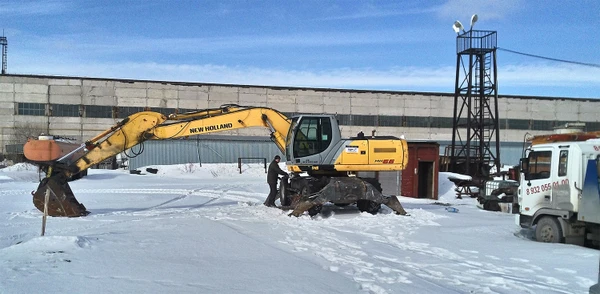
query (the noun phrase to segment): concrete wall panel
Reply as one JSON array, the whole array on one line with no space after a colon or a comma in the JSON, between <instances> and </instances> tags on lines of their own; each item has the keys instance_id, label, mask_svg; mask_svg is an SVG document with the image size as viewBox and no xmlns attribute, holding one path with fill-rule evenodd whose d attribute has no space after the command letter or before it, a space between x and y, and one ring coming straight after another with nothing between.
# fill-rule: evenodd
<instances>
[{"instance_id":1,"label":"concrete wall panel","mask_svg":"<svg viewBox=\"0 0 600 294\"><path fill-rule=\"evenodd\" d=\"M13 83L0 83L0 93L13 93L15 88Z\"/></svg>"},{"instance_id":2,"label":"concrete wall panel","mask_svg":"<svg viewBox=\"0 0 600 294\"><path fill-rule=\"evenodd\" d=\"M376 108L378 103L377 99L375 98L358 98L352 97L350 100L351 105L354 106L369 106L372 108Z\"/></svg>"},{"instance_id":3,"label":"concrete wall panel","mask_svg":"<svg viewBox=\"0 0 600 294\"><path fill-rule=\"evenodd\" d=\"M81 99L81 103L85 105L100 105L111 106L115 106L118 104L114 101L117 99L113 96L83 96Z\"/></svg>"},{"instance_id":4,"label":"concrete wall panel","mask_svg":"<svg viewBox=\"0 0 600 294\"><path fill-rule=\"evenodd\" d=\"M0 101L3 102L11 102L15 101L15 94L13 93L4 92L0 92Z\"/></svg>"},{"instance_id":5,"label":"concrete wall panel","mask_svg":"<svg viewBox=\"0 0 600 294\"><path fill-rule=\"evenodd\" d=\"M153 99L177 99L178 97L178 93L177 89L161 89L149 88L147 91L147 97Z\"/></svg>"},{"instance_id":6,"label":"concrete wall panel","mask_svg":"<svg viewBox=\"0 0 600 294\"><path fill-rule=\"evenodd\" d=\"M596 122L600 121L600 118L598 113L580 113L576 120L572 120L573 122L578 121L583 121L590 122L588 121ZM565 120L562 116L561 119L561 120Z\"/></svg>"},{"instance_id":7,"label":"concrete wall panel","mask_svg":"<svg viewBox=\"0 0 600 294\"><path fill-rule=\"evenodd\" d=\"M380 115L391 116L401 116L405 115L404 111L405 110L401 108L383 107L378 107L378 113L376 113Z\"/></svg>"},{"instance_id":8,"label":"concrete wall panel","mask_svg":"<svg viewBox=\"0 0 600 294\"><path fill-rule=\"evenodd\" d=\"M83 96L83 97L87 97L91 98L100 96L101 97L111 96L109 97L115 96L115 89L114 87L94 86L89 85L87 86L83 86L81 91Z\"/></svg>"},{"instance_id":9,"label":"concrete wall panel","mask_svg":"<svg viewBox=\"0 0 600 294\"><path fill-rule=\"evenodd\" d=\"M323 108L323 113L328 114L349 114L351 111L351 107L348 105L324 105Z\"/></svg>"},{"instance_id":10,"label":"concrete wall panel","mask_svg":"<svg viewBox=\"0 0 600 294\"><path fill-rule=\"evenodd\" d=\"M163 82L149 82L147 83L146 84L146 88L149 90L155 90L172 91L176 91L179 89L179 85L172 84Z\"/></svg>"},{"instance_id":11,"label":"concrete wall panel","mask_svg":"<svg viewBox=\"0 0 600 294\"><path fill-rule=\"evenodd\" d=\"M296 102L296 98L298 98L294 95L289 94L273 93L268 93L266 99L267 97L267 103L268 105L275 104L280 104L284 103L295 104Z\"/></svg>"},{"instance_id":12,"label":"concrete wall panel","mask_svg":"<svg viewBox=\"0 0 600 294\"><path fill-rule=\"evenodd\" d=\"M53 86L81 86L82 84L82 80L80 79L49 79L48 81L48 85Z\"/></svg>"},{"instance_id":13,"label":"concrete wall panel","mask_svg":"<svg viewBox=\"0 0 600 294\"><path fill-rule=\"evenodd\" d=\"M227 104L239 104L239 101L230 101L226 100L220 101L222 100L218 100L216 101L208 101L208 106L205 108L220 108L222 105Z\"/></svg>"},{"instance_id":14,"label":"concrete wall panel","mask_svg":"<svg viewBox=\"0 0 600 294\"><path fill-rule=\"evenodd\" d=\"M25 93L15 93L14 97L17 102L41 103L46 103L48 102L48 98L47 94L43 94Z\"/></svg>"},{"instance_id":15,"label":"concrete wall panel","mask_svg":"<svg viewBox=\"0 0 600 294\"><path fill-rule=\"evenodd\" d=\"M251 93L240 93L239 96L239 101L240 105L259 106L266 106L267 104L267 95L265 94Z\"/></svg>"},{"instance_id":16,"label":"concrete wall panel","mask_svg":"<svg viewBox=\"0 0 600 294\"><path fill-rule=\"evenodd\" d=\"M177 106L177 100L175 99L166 99L162 98L164 99L146 99L147 106L150 107L170 108L176 108Z\"/></svg>"},{"instance_id":17,"label":"concrete wall panel","mask_svg":"<svg viewBox=\"0 0 600 294\"><path fill-rule=\"evenodd\" d=\"M39 84L15 84L14 86L15 92L19 93L28 94L42 94L47 95L48 91L48 87L47 85Z\"/></svg>"},{"instance_id":18,"label":"concrete wall panel","mask_svg":"<svg viewBox=\"0 0 600 294\"><path fill-rule=\"evenodd\" d=\"M274 109L280 112L294 113L297 112L296 104L290 103L275 103L269 102L266 106L270 108Z\"/></svg>"},{"instance_id":19,"label":"concrete wall panel","mask_svg":"<svg viewBox=\"0 0 600 294\"><path fill-rule=\"evenodd\" d=\"M147 90L144 88L129 88L117 87L115 90L115 94L118 98L120 101L120 99L129 98L146 98L147 96Z\"/></svg>"},{"instance_id":20,"label":"concrete wall panel","mask_svg":"<svg viewBox=\"0 0 600 294\"><path fill-rule=\"evenodd\" d=\"M81 95L64 95L60 94L62 95L51 95L49 101L50 103L55 104L80 104L82 103L82 99Z\"/></svg>"},{"instance_id":21,"label":"concrete wall panel","mask_svg":"<svg viewBox=\"0 0 600 294\"><path fill-rule=\"evenodd\" d=\"M303 104L297 104L297 112L300 113L310 113L319 114L324 113L324 109L322 104L319 105L317 104L301 103Z\"/></svg>"},{"instance_id":22,"label":"concrete wall panel","mask_svg":"<svg viewBox=\"0 0 600 294\"><path fill-rule=\"evenodd\" d=\"M208 100L204 99L188 100L189 99L182 100L181 98L178 102L178 107L181 109L205 109L209 107L209 105ZM203 93L203 95L208 95L205 93ZM197 92L198 95L201 94Z\"/></svg>"},{"instance_id":23,"label":"concrete wall panel","mask_svg":"<svg viewBox=\"0 0 600 294\"><path fill-rule=\"evenodd\" d=\"M323 95L323 104L329 106L333 106L350 107L351 105L351 101L350 97L343 97L329 96L325 95L324 97Z\"/></svg>"},{"instance_id":24,"label":"concrete wall panel","mask_svg":"<svg viewBox=\"0 0 600 294\"><path fill-rule=\"evenodd\" d=\"M138 98L127 97L123 98L119 98L118 100L119 104L117 105L121 106L138 107L146 107L147 105L147 99L145 98Z\"/></svg>"},{"instance_id":25,"label":"concrete wall panel","mask_svg":"<svg viewBox=\"0 0 600 294\"><path fill-rule=\"evenodd\" d=\"M238 89L240 94L250 94L263 95L267 95L269 91L267 88L257 87L239 87Z\"/></svg>"},{"instance_id":26,"label":"concrete wall panel","mask_svg":"<svg viewBox=\"0 0 600 294\"><path fill-rule=\"evenodd\" d=\"M208 97L209 101L219 101L222 103L220 104L227 103L233 103L237 104L239 101L239 96L237 91L223 92L219 92L211 91L208 93Z\"/></svg>"},{"instance_id":27,"label":"concrete wall panel","mask_svg":"<svg viewBox=\"0 0 600 294\"><path fill-rule=\"evenodd\" d=\"M146 89L148 88L148 84L147 82L139 81L116 81L115 84L115 88L125 88L142 89Z\"/></svg>"},{"instance_id":28,"label":"concrete wall panel","mask_svg":"<svg viewBox=\"0 0 600 294\"><path fill-rule=\"evenodd\" d=\"M0 117L9 117L15 114L14 103L15 102L2 102L2 100L0 100Z\"/></svg>"},{"instance_id":29,"label":"concrete wall panel","mask_svg":"<svg viewBox=\"0 0 600 294\"><path fill-rule=\"evenodd\" d=\"M308 105L312 105L316 107L322 107L324 104L324 100L322 96L298 96L296 99L296 103L303 106Z\"/></svg>"},{"instance_id":30,"label":"concrete wall panel","mask_svg":"<svg viewBox=\"0 0 600 294\"><path fill-rule=\"evenodd\" d=\"M116 84L117 83L122 84L119 82L117 82L109 80L89 80L85 79L81 82L83 87L88 87L92 88L96 87L105 88L109 88L114 89Z\"/></svg>"},{"instance_id":31,"label":"concrete wall panel","mask_svg":"<svg viewBox=\"0 0 600 294\"><path fill-rule=\"evenodd\" d=\"M350 112L351 114L370 115L376 115L378 111L377 107L375 106L351 106L351 110Z\"/></svg>"}]
</instances>

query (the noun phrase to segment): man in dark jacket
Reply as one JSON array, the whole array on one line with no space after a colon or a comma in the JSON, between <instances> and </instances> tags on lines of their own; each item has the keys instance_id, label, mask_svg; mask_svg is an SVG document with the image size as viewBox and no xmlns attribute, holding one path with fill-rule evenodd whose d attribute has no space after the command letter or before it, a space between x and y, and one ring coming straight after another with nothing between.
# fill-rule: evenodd
<instances>
[{"instance_id":1,"label":"man in dark jacket","mask_svg":"<svg viewBox=\"0 0 600 294\"><path fill-rule=\"evenodd\" d=\"M279 167L280 157L279 155L276 155L273 160L270 164L268 168L267 178L267 182L270 188L270 192L267 198L263 204L270 207L275 207L275 201L277 193L277 189L278 175L286 175L288 174Z\"/></svg>"}]
</instances>

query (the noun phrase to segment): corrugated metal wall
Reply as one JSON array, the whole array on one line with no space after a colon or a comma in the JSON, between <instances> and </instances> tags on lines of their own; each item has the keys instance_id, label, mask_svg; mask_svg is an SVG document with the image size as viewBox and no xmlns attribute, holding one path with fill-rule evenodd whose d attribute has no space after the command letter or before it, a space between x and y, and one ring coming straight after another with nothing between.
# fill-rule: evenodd
<instances>
[{"instance_id":1,"label":"corrugated metal wall","mask_svg":"<svg viewBox=\"0 0 600 294\"><path fill-rule=\"evenodd\" d=\"M276 153L284 157L274 143L265 137L255 137L239 136L237 137L216 135L210 136L201 136L196 140L180 140L146 141L142 147L136 145L129 153L136 152L143 148L143 153L134 158L129 158L129 166L131 170L145 166L192 163L236 163L239 157L257 157L266 158L268 163ZM522 144L511 142L501 143L500 151L501 163L505 165L517 165L522 152ZM443 155L445 147L452 142L442 141L440 144L440 155Z\"/></svg>"},{"instance_id":2,"label":"corrugated metal wall","mask_svg":"<svg viewBox=\"0 0 600 294\"><path fill-rule=\"evenodd\" d=\"M236 163L239 157L253 157L266 158L269 163L276 154L284 157L274 143L267 138L257 137L250 137L212 136L209 138L203 137L196 140L180 140L146 141L143 145L143 152L136 157L129 159L129 167L131 170L150 165L161 165L195 163ZM139 151L139 146L135 146L132 151ZM253 162L246 159L244 162Z\"/></svg>"}]
</instances>

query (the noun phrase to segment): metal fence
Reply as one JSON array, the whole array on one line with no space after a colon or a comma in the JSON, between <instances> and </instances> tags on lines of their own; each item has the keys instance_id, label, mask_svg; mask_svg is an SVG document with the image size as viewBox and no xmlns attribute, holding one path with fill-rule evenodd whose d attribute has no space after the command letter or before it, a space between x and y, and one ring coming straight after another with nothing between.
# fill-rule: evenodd
<instances>
[{"instance_id":1,"label":"metal fence","mask_svg":"<svg viewBox=\"0 0 600 294\"><path fill-rule=\"evenodd\" d=\"M197 139L189 140L146 141L142 146L135 146L132 151L138 152L143 151L138 157L129 158L129 170L151 165L161 165L195 163L237 163L239 157L258 158L266 158L270 161L276 154L284 157L274 143L268 138L263 137L227 136L210 136L210 138L203 137Z\"/></svg>"}]
</instances>

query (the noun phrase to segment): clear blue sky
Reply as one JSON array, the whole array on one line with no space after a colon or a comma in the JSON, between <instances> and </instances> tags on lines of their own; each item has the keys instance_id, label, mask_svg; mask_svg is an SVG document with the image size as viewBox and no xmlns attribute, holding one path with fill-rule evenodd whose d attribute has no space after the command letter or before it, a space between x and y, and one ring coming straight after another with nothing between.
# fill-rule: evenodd
<instances>
[{"instance_id":1,"label":"clear blue sky","mask_svg":"<svg viewBox=\"0 0 600 294\"><path fill-rule=\"evenodd\" d=\"M377 1L352 1L290 0L240 1L235 0L205 1L114 0L96 1L0 1L0 26L8 40L8 72L15 74L36 74L237 84L437 92L453 93L456 68L456 35L452 29L452 23L459 19L468 30L471 15L476 13L480 18L473 29L498 31L498 47L552 58L600 65L600 0L534 1L519 0ZM499 50L497 54L499 95L520 95L600 98L600 67L583 66L524 56Z\"/></svg>"}]
</instances>

